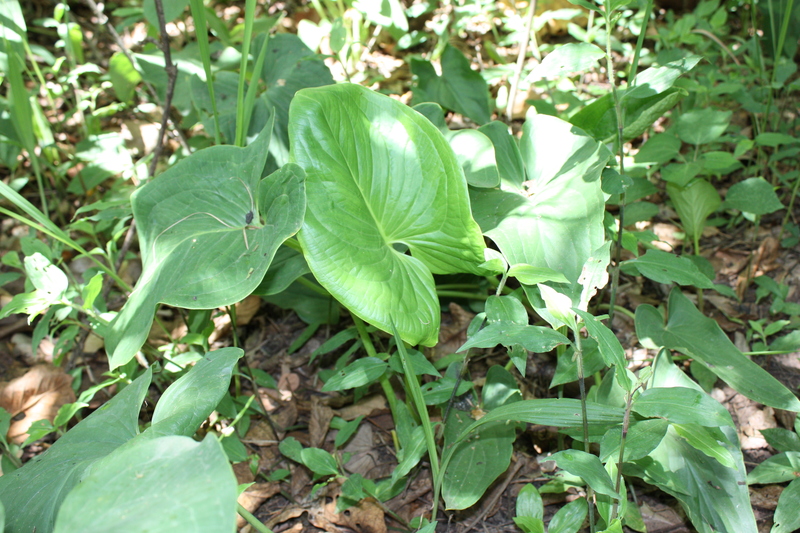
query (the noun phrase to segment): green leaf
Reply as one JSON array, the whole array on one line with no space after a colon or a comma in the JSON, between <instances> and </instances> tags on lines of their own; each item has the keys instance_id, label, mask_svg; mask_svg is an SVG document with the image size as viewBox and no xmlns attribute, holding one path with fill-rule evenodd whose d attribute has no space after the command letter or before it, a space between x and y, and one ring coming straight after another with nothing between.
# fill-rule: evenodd
<instances>
[{"instance_id":1,"label":"green leaf","mask_svg":"<svg viewBox=\"0 0 800 533\"><path fill-rule=\"evenodd\" d=\"M560 272L569 280L571 295L576 306L580 294L579 277L588 258L602 245L604 240L603 217L605 199L601 189L600 174L610 154L606 148L568 123L554 117L529 113L523 129L521 152L527 171L527 182L524 175L502 176L500 190L471 190L473 212L484 233L496 243L511 265L522 263L536 267L543 267Z\"/></svg>"},{"instance_id":2,"label":"green leaf","mask_svg":"<svg viewBox=\"0 0 800 533\"><path fill-rule=\"evenodd\" d=\"M533 285L549 281L557 283L569 283L569 281L561 272L545 267L536 267L525 264L519 263L511 266L508 271L508 276L516 278L521 283L528 285Z\"/></svg>"},{"instance_id":3,"label":"green leaf","mask_svg":"<svg viewBox=\"0 0 800 533\"><path fill-rule=\"evenodd\" d=\"M592 315L584 311L577 309L573 309L583 320L585 326L590 336L596 340L598 345L599 350L607 366L617 366L619 370L616 374L621 380L620 384L625 390L630 390L632 386L628 377L624 370L627 366L627 362L624 350L616 336L610 329Z\"/></svg>"},{"instance_id":4,"label":"green leaf","mask_svg":"<svg viewBox=\"0 0 800 533\"><path fill-rule=\"evenodd\" d=\"M581 402L575 399L536 399L516 402L499 407L491 411L462 430L456 442L463 440L475 429L485 424L498 420L557 426L568 428L583 428ZM615 407L605 406L590 401L586 402L586 411L590 426L603 426L622 423L623 409Z\"/></svg>"},{"instance_id":5,"label":"green leaf","mask_svg":"<svg viewBox=\"0 0 800 533\"><path fill-rule=\"evenodd\" d=\"M514 376L501 365L494 365L489 368L486 375L486 380L482 392L483 408L487 410L492 410L505 404L521 400L522 396Z\"/></svg>"},{"instance_id":6,"label":"green leaf","mask_svg":"<svg viewBox=\"0 0 800 533\"><path fill-rule=\"evenodd\" d=\"M595 45L587 43L568 43L557 48L543 59L541 63L534 68L529 75L528 80L535 81L545 78L555 78L587 71L597 66L599 60L606 56L603 50Z\"/></svg>"},{"instance_id":7,"label":"green leaf","mask_svg":"<svg viewBox=\"0 0 800 533\"><path fill-rule=\"evenodd\" d=\"M7 512L6 531L23 533L52 531L58 510L69 492L80 483L85 471L95 463L134 437L138 431L138 418L140 409L152 376L149 368L136 380L100 408L79 423L45 451L12 473L0 476L0 500Z\"/></svg>"},{"instance_id":8,"label":"green leaf","mask_svg":"<svg viewBox=\"0 0 800 533\"><path fill-rule=\"evenodd\" d=\"M659 250L650 249L643 256L623 262L623 266L633 266L641 274L657 282L668 284L673 282L682 285L690 285L700 288L715 288L712 280L705 276L692 261L687 258Z\"/></svg>"},{"instance_id":9,"label":"green leaf","mask_svg":"<svg viewBox=\"0 0 800 533\"><path fill-rule=\"evenodd\" d=\"M678 60L656 67L651 67L640 73L635 77L633 86L624 93L623 100L644 98L663 93L672 87L674 83L681 75L686 73L693 69L702 58L702 56L696 55L689 55Z\"/></svg>"},{"instance_id":10,"label":"green leaf","mask_svg":"<svg viewBox=\"0 0 800 533\"><path fill-rule=\"evenodd\" d=\"M563 450L550 456L550 459L555 460L559 468L564 470L583 479L588 485L598 493L610 496L614 498L621 498L613 486L613 482L597 456L578 450Z\"/></svg>"},{"instance_id":11,"label":"green leaf","mask_svg":"<svg viewBox=\"0 0 800 533\"><path fill-rule=\"evenodd\" d=\"M535 518L524 516L517 516L513 518L514 523L525 533L545 533L544 521L540 518Z\"/></svg>"},{"instance_id":12,"label":"green leaf","mask_svg":"<svg viewBox=\"0 0 800 533\"><path fill-rule=\"evenodd\" d=\"M735 184L728 190L723 207L728 208L737 209L744 212L752 213L758 216L772 213L784 208L773 187L763 177L753 177Z\"/></svg>"},{"instance_id":13,"label":"green leaf","mask_svg":"<svg viewBox=\"0 0 800 533\"><path fill-rule=\"evenodd\" d=\"M282 440L279 445L279 452L286 457L294 461L302 464L302 456L303 446L293 437L287 437Z\"/></svg>"},{"instance_id":14,"label":"green leaf","mask_svg":"<svg viewBox=\"0 0 800 533\"><path fill-rule=\"evenodd\" d=\"M55 533L90 532L107 532L111 523L116 530L125 531L172 532L177 531L213 532L230 530L236 517L237 483L222 447L214 435L208 435L201 444L185 436L160 437L152 440L139 440L112 453L95 464L88 476L83 477L80 482L64 501L56 521Z\"/></svg>"},{"instance_id":15,"label":"green leaf","mask_svg":"<svg viewBox=\"0 0 800 533\"><path fill-rule=\"evenodd\" d=\"M38 294L54 303L63 298L69 283L66 275L48 259L40 253L37 252L32 255L25 257L24 262L25 271L27 275L28 279L35 288Z\"/></svg>"},{"instance_id":16,"label":"green leaf","mask_svg":"<svg viewBox=\"0 0 800 533\"><path fill-rule=\"evenodd\" d=\"M434 102L463 115L482 125L491 120L491 106L487 85L480 73L472 69L469 60L455 47L446 45L441 57L441 66L442 76L438 76L432 64L425 60L413 56L410 60L411 73L417 77L417 84L414 88L413 103Z\"/></svg>"},{"instance_id":17,"label":"green leaf","mask_svg":"<svg viewBox=\"0 0 800 533\"><path fill-rule=\"evenodd\" d=\"M414 373L419 376L427 374L439 378L440 374L423 353L409 348L407 352L409 362ZM395 352L389 359L389 367L395 372L399 374L405 374L399 353Z\"/></svg>"},{"instance_id":18,"label":"green leaf","mask_svg":"<svg viewBox=\"0 0 800 533\"><path fill-rule=\"evenodd\" d=\"M299 252L286 246L282 246L277 251L264 277L259 285L252 293L266 296L280 293L287 289L292 283L300 277L310 272L310 270L302 254Z\"/></svg>"},{"instance_id":19,"label":"green leaf","mask_svg":"<svg viewBox=\"0 0 800 533\"><path fill-rule=\"evenodd\" d=\"M229 388L233 368L244 354L243 350L236 348L224 348L208 353L194 365L192 369L168 387L159 400L153 413L150 427L144 433L159 435L180 435L191 437L216 407Z\"/></svg>"},{"instance_id":20,"label":"green leaf","mask_svg":"<svg viewBox=\"0 0 800 533\"><path fill-rule=\"evenodd\" d=\"M800 139L793 136L782 133L770 132L766 132L756 135L755 141L759 146L777 147L783 144L795 144L800 143Z\"/></svg>"},{"instance_id":21,"label":"green leaf","mask_svg":"<svg viewBox=\"0 0 800 533\"><path fill-rule=\"evenodd\" d=\"M800 513L797 512L800 507L800 479L795 479L783 490L779 498L773 519L774 525L769 533L790 533L800 528Z\"/></svg>"},{"instance_id":22,"label":"green leaf","mask_svg":"<svg viewBox=\"0 0 800 533\"><path fill-rule=\"evenodd\" d=\"M115 92L119 100L126 103L132 102L136 86L142 81L142 77L128 58L122 52L117 52L109 58L108 71Z\"/></svg>"},{"instance_id":23,"label":"green leaf","mask_svg":"<svg viewBox=\"0 0 800 533\"><path fill-rule=\"evenodd\" d=\"M318 476L338 475L338 467L335 459L331 454L324 450L317 448L304 448L301 453L302 463Z\"/></svg>"},{"instance_id":24,"label":"green leaf","mask_svg":"<svg viewBox=\"0 0 800 533\"><path fill-rule=\"evenodd\" d=\"M673 159L680 153L681 141L676 137L667 133L654 134L646 143L642 146L634 157L635 163L646 163L663 164Z\"/></svg>"},{"instance_id":25,"label":"green leaf","mask_svg":"<svg viewBox=\"0 0 800 533\"><path fill-rule=\"evenodd\" d=\"M437 341L440 312L431 273L475 272L483 261L483 241L478 226L471 218L466 183L461 169L446 140L428 120L401 103L357 85L345 84L300 91L291 104L290 132L293 160L306 169L308 184L308 208L299 239L312 272L323 287L359 317L386 331L394 321L403 339L410 344L434 345ZM410 256L396 249L395 245L407 246Z\"/></svg>"},{"instance_id":26,"label":"green leaf","mask_svg":"<svg viewBox=\"0 0 800 533\"><path fill-rule=\"evenodd\" d=\"M706 393L682 387L675 387L667 388L658 387L648 389L640 394L633 403L633 410L644 417L649 418L657 417L666 419L675 424L697 424L701 426L715 427L722 426L733 426L733 421L725 407Z\"/></svg>"},{"instance_id":27,"label":"green leaf","mask_svg":"<svg viewBox=\"0 0 800 533\"><path fill-rule=\"evenodd\" d=\"M626 474L640 477L647 482L655 485L678 499L697 529L701 531L731 531L753 533L757 531L745 478L746 472L735 429L729 426L723 426L715 430L722 433L721 443L735 460L735 468L726 468L692 446L670 426L660 445L646 457L626 464ZM702 392L699 386L672 362L668 350L661 350L653 364L652 387L683 387ZM707 343L713 346L713 339L708 339Z\"/></svg>"},{"instance_id":28,"label":"green leaf","mask_svg":"<svg viewBox=\"0 0 800 533\"><path fill-rule=\"evenodd\" d=\"M766 484L781 483L796 479L800 476L800 452L794 452L790 451L781 453L767 459L758 465L747 477L748 484Z\"/></svg>"},{"instance_id":29,"label":"green leaf","mask_svg":"<svg viewBox=\"0 0 800 533\"><path fill-rule=\"evenodd\" d=\"M588 512L588 505L585 498L579 498L563 506L553 517L548 526L548 533L577 533L582 525Z\"/></svg>"},{"instance_id":30,"label":"green leaf","mask_svg":"<svg viewBox=\"0 0 800 533\"><path fill-rule=\"evenodd\" d=\"M442 496L448 509L465 509L475 504L497 477L508 469L516 435L516 426L498 422L482 426L465 439L454 443L445 442L445 448L452 446L451 459L445 471L442 486ZM451 416L462 413L451 409Z\"/></svg>"},{"instance_id":31,"label":"green leaf","mask_svg":"<svg viewBox=\"0 0 800 533\"><path fill-rule=\"evenodd\" d=\"M281 167L289 161L290 144L289 137L289 124L290 104L297 91L305 88L332 85L334 80L322 57L315 54L295 35L287 33L278 33L270 36L267 51L262 68L261 77L267 87L267 91L260 97L268 110L274 109L275 119L275 130L269 150L275 161L275 168ZM260 49L263 37L259 35L254 44L255 49Z\"/></svg>"},{"instance_id":32,"label":"green leaf","mask_svg":"<svg viewBox=\"0 0 800 533\"><path fill-rule=\"evenodd\" d=\"M529 517L541 520L544 515L544 508L541 496L535 486L528 482L519 492L516 501L516 517Z\"/></svg>"},{"instance_id":33,"label":"green leaf","mask_svg":"<svg viewBox=\"0 0 800 533\"><path fill-rule=\"evenodd\" d=\"M674 424L673 426L678 435L682 437L692 446L706 455L719 461L721 465L730 468L736 468L735 460L724 445L725 439L717 430L696 424Z\"/></svg>"},{"instance_id":34,"label":"green leaf","mask_svg":"<svg viewBox=\"0 0 800 533\"><path fill-rule=\"evenodd\" d=\"M623 458L624 462L640 459L647 456L651 451L657 447L663 438L670 424L667 420L659 419L634 420L629 428L625 443L625 448ZM622 428L618 426L610 429L604 436L601 445L600 459L605 462L611 460L617 462L621 440Z\"/></svg>"},{"instance_id":35,"label":"green leaf","mask_svg":"<svg viewBox=\"0 0 800 533\"><path fill-rule=\"evenodd\" d=\"M305 207L304 196L303 171L295 165L289 165L261 180L272 126L268 126L248 148L214 146L192 154L134 193L132 200L143 260L143 272L135 290L123 309L112 323L106 341L112 369L127 363L144 344L158 302L191 309L210 309L240 301L254 290L262 279L279 245L299 229Z\"/></svg>"},{"instance_id":36,"label":"green leaf","mask_svg":"<svg viewBox=\"0 0 800 533\"><path fill-rule=\"evenodd\" d=\"M408 32L408 24L402 3L398 0L383 0L380 2L365 0L357 0L353 3L353 7L362 12L365 18L376 25L401 31L402 33Z\"/></svg>"},{"instance_id":37,"label":"green leaf","mask_svg":"<svg viewBox=\"0 0 800 533\"><path fill-rule=\"evenodd\" d=\"M724 133L728 126L732 115L732 111L720 111L709 107L707 108L697 109L681 114L676 121L676 131L680 139L688 144L698 145L710 143L718 139Z\"/></svg>"},{"instance_id":38,"label":"green leaf","mask_svg":"<svg viewBox=\"0 0 800 533\"><path fill-rule=\"evenodd\" d=\"M332 376L328 380L322 389L323 392L344 390L367 385L374 382L383 375L389 365L385 362L375 357L364 357L348 365L343 369L338 371Z\"/></svg>"},{"instance_id":39,"label":"green leaf","mask_svg":"<svg viewBox=\"0 0 800 533\"><path fill-rule=\"evenodd\" d=\"M800 436L795 432L782 428L765 428L760 431L762 435L767 441L768 444L780 452L793 451L800 452Z\"/></svg>"},{"instance_id":40,"label":"green leaf","mask_svg":"<svg viewBox=\"0 0 800 533\"><path fill-rule=\"evenodd\" d=\"M189 0L171 0L171 1L163 3L163 13L166 24L172 21L182 14ZM154 27L158 29L159 25L155 4L155 0L144 0L143 5L145 19Z\"/></svg>"},{"instance_id":41,"label":"green leaf","mask_svg":"<svg viewBox=\"0 0 800 533\"><path fill-rule=\"evenodd\" d=\"M504 123L497 121L493 121L477 129L490 139L494 147L497 167L501 179L514 183L522 183L525 179L525 170L517 141L508 131L508 127Z\"/></svg>"},{"instance_id":42,"label":"green leaf","mask_svg":"<svg viewBox=\"0 0 800 533\"><path fill-rule=\"evenodd\" d=\"M707 218L710 214L717 210L721 204L721 200L717 191L709 182L703 179L696 179L684 188L671 182L667 184L667 190L681 221L688 238L695 240L701 235Z\"/></svg>"},{"instance_id":43,"label":"green leaf","mask_svg":"<svg viewBox=\"0 0 800 533\"><path fill-rule=\"evenodd\" d=\"M500 344L507 347L517 344L522 345L525 349L537 353L542 353L550 351L556 346L569 343L568 339L557 331L547 327L525 325L521 326L505 322L496 322L488 325L470 338L456 352L461 352L473 348L492 348Z\"/></svg>"},{"instance_id":44,"label":"green leaf","mask_svg":"<svg viewBox=\"0 0 800 533\"><path fill-rule=\"evenodd\" d=\"M490 323L503 322L521 326L527 325L529 320L527 312L521 301L513 296L497 296L491 295L486 302L486 315L487 319Z\"/></svg>"},{"instance_id":45,"label":"green leaf","mask_svg":"<svg viewBox=\"0 0 800 533\"><path fill-rule=\"evenodd\" d=\"M472 186L488 188L497 186L500 181L496 162L494 146L487 136L477 130L469 129L464 129L451 132L447 135L448 141L463 169L468 183Z\"/></svg>"},{"instance_id":46,"label":"green leaf","mask_svg":"<svg viewBox=\"0 0 800 533\"><path fill-rule=\"evenodd\" d=\"M719 377L724 380L734 389L757 402L776 408L792 411L800 411L800 401L782 384L764 370L741 353L713 319L704 316L676 287L671 291L668 304L669 318L665 327L663 318L656 308L646 304L636 308L636 334L645 346L653 348L664 347L679 351L702 362Z\"/></svg>"}]
</instances>

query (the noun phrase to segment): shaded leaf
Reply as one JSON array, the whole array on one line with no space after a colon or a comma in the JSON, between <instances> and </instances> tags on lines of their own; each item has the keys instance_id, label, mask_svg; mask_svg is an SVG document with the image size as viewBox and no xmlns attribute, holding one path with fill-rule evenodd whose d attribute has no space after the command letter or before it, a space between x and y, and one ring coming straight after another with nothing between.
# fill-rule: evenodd
<instances>
[{"instance_id":1,"label":"shaded leaf","mask_svg":"<svg viewBox=\"0 0 800 533\"><path fill-rule=\"evenodd\" d=\"M655 308L647 304L639 306L636 310L636 334L645 346L654 348L663 347L676 350L700 360L713 372L737 391L756 401L772 407L794 411L800 411L800 401L782 384L764 370L742 354L734 345L713 319L705 316L675 287L670 294L668 303L669 317L665 327L663 317Z\"/></svg>"},{"instance_id":2,"label":"shaded leaf","mask_svg":"<svg viewBox=\"0 0 800 533\"><path fill-rule=\"evenodd\" d=\"M237 483L222 447L214 435L208 435L201 444L186 436L169 436L146 440L139 440L112 453L94 465L90 472L66 498L56 520L55 533L88 532L107 532L111 523L116 530L126 531L172 532L177 531L213 532L230 530L236 516Z\"/></svg>"},{"instance_id":3,"label":"shaded leaf","mask_svg":"<svg viewBox=\"0 0 800 533\"><path fill-rule=\"evenodd\" d=\"M301 91L293 99L290 122L293 159L306 170L308 181L308 209L299 237L309 267L321 285L359 317L386 331L395 323L403 339L411 344L433 345L437 341L440 318L439 303L435 293L432 273L478 272L477 266L483 262L483 241L477 225L471 218L464 175L445 139L430 122L401 103L357 85L345 84ZM395 244L409 248L410 256L395 248Z\"/></svg>"}]
</instances>

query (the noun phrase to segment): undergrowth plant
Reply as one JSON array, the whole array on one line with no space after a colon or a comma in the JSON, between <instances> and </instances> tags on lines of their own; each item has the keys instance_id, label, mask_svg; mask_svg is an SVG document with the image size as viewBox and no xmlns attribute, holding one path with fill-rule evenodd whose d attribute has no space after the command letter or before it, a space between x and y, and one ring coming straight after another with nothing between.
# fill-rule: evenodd
<instances>
[{"instance_id":1,"label":"undergrowth plant","mask_svg":"<svg viewBox=\"0 0 800 533\"><path fill-rule=\"evenodd\" d=\"M432 512L411 525L425 532L434 531L442 502L448 511L470 508L508 467L519 427L526 423L558 427L575 444L552 455L561 473L552 486L568 479L584 488L584 497L565 507L548 525L551 532L577 532L588 517L590 531L617 531L642 522L624 479L637 477L677 498L698 531L757 531L746 484L774 478L747 475L730 414L671 360L675 350L749 398L774 408L800 412L797 396L739 351L715 322L701 313L679 286L725 291L693 259L652 249L639 256L637 236L626 231L627 222L609 223L606 204L626 205L652 182L625 174L626 146L689 94L679 83L702 59L686 52L660 60L616 86L611 31L629 1L576 1L603 18L606 30L602 48L589 41L555 48L526 78L552 81L592 69L604 59L611 88L565 118L528 111L518 140L503 122L491 120L495 109L486 84L461 51L445 42L437 47L441 76L428 58L412 57L413 107L354 83L335 83L322 58L295 35L273 32L277 17L255 18L255 2L246 2L240 35L217 23L200 2L191 2L199 46L177 51L176 107L188 125L201 123L217 144L194 151L133 192L129 204L138 235L143 272L118 313L95 301L99 284L110 277L123 292L129 289L113 266L115 247L88 250L71 236L84 226L60 229L40 210L3 182L0 191L19 211L1 210L49 238L10 266L24 267L29 285L0 314L84 313L92 330L104 338L110 367L126 385L116 397L70 430L46 452L0 480L6 531L103 531L110 524L132 530L230 531L237 511L235 481L218 436L208 433L200 443L190 438L223 398L241 349L206 351L200 342L198 362L162 394L149 427L139 432L138 413L152 376L150 369L134 380L126 372L137 355L156 360L158 354L144 345L160 304L199 312L235 304L253 293L280 300L323 323L337 320L339 305L350 313L355 326L336 335L320 352L353 343L325 378L324 391L363 390L379 383L395 419L398 466L391 478L376 481L349 474L336 454L285 438L279 448L285 457L307 467L323 483L344 476L342 507L369 496L383 502L403 491L408 473L419 472L426 457L434 493ZM639 305L634 316L640 344L658 354L650 366L632 373L621 344L591 302L608 284L610 266L673 285L666 306ZM435 362L413 348L437 345L443 289L437 278L465 274L489 289L476 297L486 304L470 325L465 345ZM717 141L727 127L728 114L708 109L679 115L676 133L650 138L641 162L690 166L698 160L699 147ZM705 220L720 205L702 174L709 157L699 170L675 170L668 189L696 255ZM330 31L338 61L351 64L372 25L403 31L399 2L388 2L389 10L356 19L342 37L342 2L317 6ZM558 353L558 368L552 386L578 381L580 399L523 399L518 380L525 379L529 353ZM60 270L56 252L64 245L95 262L97 274L83 288ZM525 532L544 531L539 491L530 484L520 492L515 522ZM469 349L505 347L508 364L491 366L480 389L469 380ZM151 48L133 56L136 70L159 91L166 89L164 53ZM477 123L478 129L450 131L443 110L455 111ZM242 45L240 62L211 60L223 45ZM634 250L635 257L621 263L613 245ZM476 403L473 413L453 406L464 395ZM342 422L340 447L358 426ZM680 148L681 141L695 146L689 162ZM211 25L220 39L209 44L205 24ZM237 508L256 527L265 528L241 508ZM304 306L316 298L325 310ZM14 91L27 91L16 77Z\"/></svg>"}]
</instances>

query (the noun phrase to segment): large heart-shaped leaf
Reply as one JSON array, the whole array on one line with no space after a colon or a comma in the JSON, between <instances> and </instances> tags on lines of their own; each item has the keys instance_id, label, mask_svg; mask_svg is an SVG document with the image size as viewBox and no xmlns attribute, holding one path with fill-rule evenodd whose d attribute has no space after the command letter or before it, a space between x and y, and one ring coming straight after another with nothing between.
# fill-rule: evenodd
<instances>
[{"instance_id":1,"label":"large heart-shaped leaf","mask_svg":"<svg viewBox=\"0 0 800 533\"><path fill-rule=\"evenodd\" d=\"M175 165L149 184L134 193L131 203L138 228L144 271L125 307L112 323L106 342L112 369L128 362L145 341L158 302L194 309L209 309L238 302L252 292L262 279L278 246L299 229L305 207L304 198L303 171L295 165L288 165L264 179L261 175L265 165L270 136L271 123L248 148L217 146L199 151Z\"/></svg>"},{"instance_id":2,"label":"large heart-shaped leaf","mask_svg":"<svg viewBox=\"0 0 800 533\"><path fill-rule=\"evenodd\" d=\"M610 154L602 145L572 125L555 117L529 113L524 126L520 149L528 176L503 174L500 190L471 190L473 212L484 233L496 243L510 264L524 263L536 267L545 267L562 272L571 284L570 294L577 307L580 294L579 278L584 265L594 251L603 244L604 235L603 222L605 198L601 189L600 174Z\"/></svg>"},{"instance_id":3,"label":"large heart-shaped leaf","mask_svg":"<svg viewBox=\"0 0 800 533\"><path fill-rule=\"evenodd\" d=\"M355 314L387 331L394 322L404 341L414 344L434 345L437 341L440 312L431 273L479 272L477 265L483 261L483 241L477 224L472 220L465 176L452 150L438 129L418 113L392 99L356 85L344 84L299 91L291 104L289 128L293 160L305 169L308 185L308 207L299 238L311 270L324 287Z\"/></svg>"}]
</instances>

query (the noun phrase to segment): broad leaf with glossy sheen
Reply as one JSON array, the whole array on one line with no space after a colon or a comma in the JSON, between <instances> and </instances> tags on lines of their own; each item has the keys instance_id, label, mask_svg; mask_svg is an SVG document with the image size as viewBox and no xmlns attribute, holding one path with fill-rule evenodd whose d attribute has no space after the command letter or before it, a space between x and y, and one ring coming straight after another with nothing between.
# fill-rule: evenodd
<instances>
[{"instance_id":1,"label":"broad leaf with glossy sheen","mask_svg":"<svg viewBox=\"0 0 800 533\"><path fill-rule=\"evenodd\" d=\"M132 200L143 260L143 272L128 302L112 323L106 341L112 369L127 363L145 342L158 302L192 309L209 309L234 303L249 295L260 283L279 245L299 229L304 210L303 171L295 165L287 165L262 180L270 137L271 123L248 148L215 146L192 154L134 193Z\"/></svg>"},{"instance_id":2,"label":"broad leaf with glossy sheen","mask_svg":"<svg viewBox=\"0 0 800 533\"><path fill-rule=\"evenodd\" d=\"M477 265L483 262L483 241L477 224L472 220L465 176L450 146L436 127L420 114L394 100L357 85L344 84L299 91L291 104L289 128L293 161L303 167L307 176L308 205L303 226L298 236L312 273L325 288L359 317L387 331L394 322L403 340L412 344L434 345L437 340L440 314L432 273L479 272Z\"/></svg>"},{"instance_id":3,"label":"broad leaf with glossy sheen","mask_svg":"<svg viewBox=\"0 0 800 533\"><path fill-rule=\"evenodd\" d=\"M524 263L536 267L546 267L562 273L571 282L569 291L576 306L580 295L578 280L586 260L603 244L604 236L603 222L605 198L601 189L600 174L610 154L607 149L577 128L555 117L529 113L524 126L520 147L527 174L503 175L499 190L471 190L474 215L484 233L496 243L510 264Z\"/></svg>"}]
</instances>

